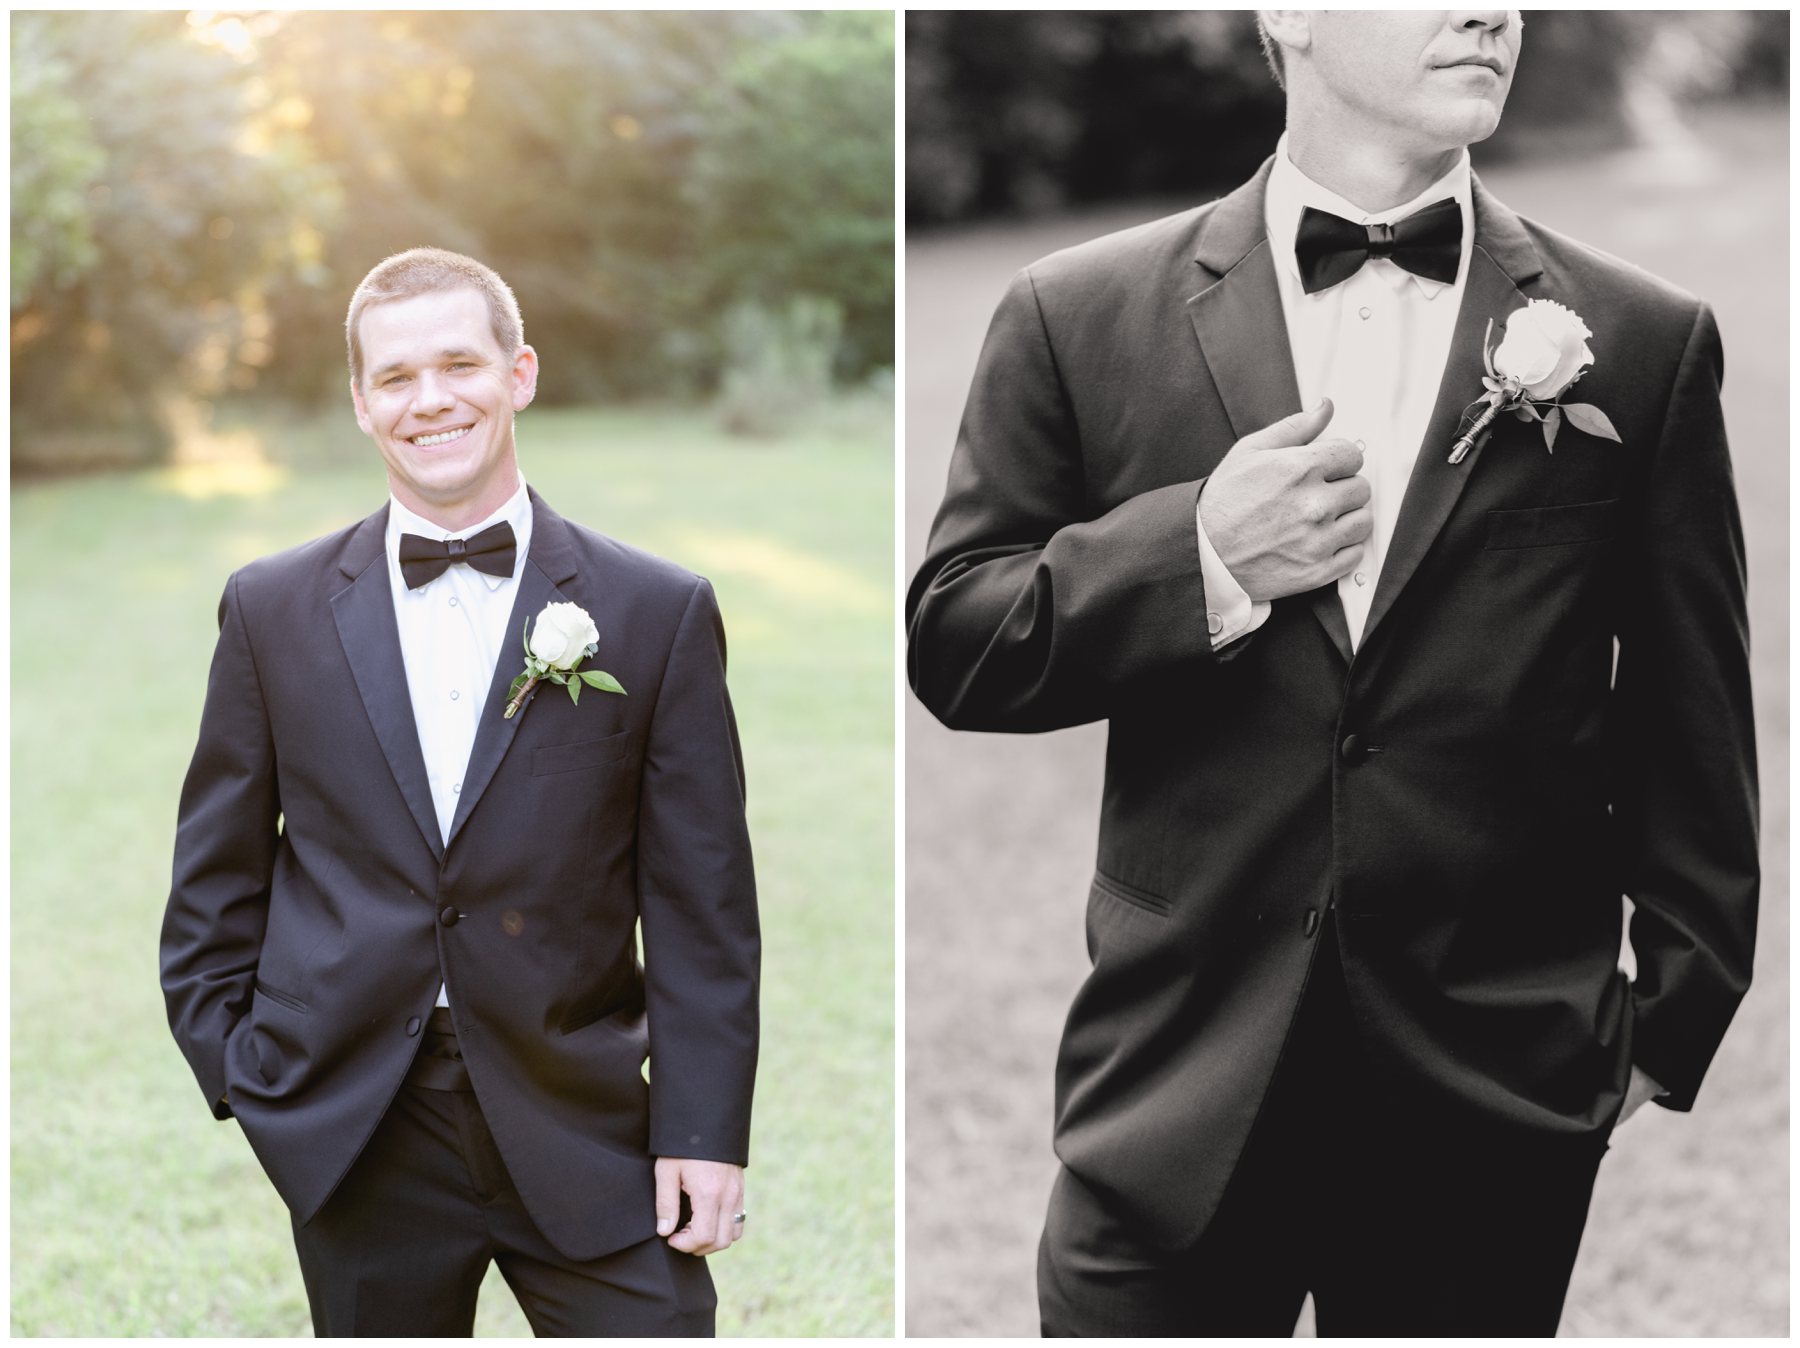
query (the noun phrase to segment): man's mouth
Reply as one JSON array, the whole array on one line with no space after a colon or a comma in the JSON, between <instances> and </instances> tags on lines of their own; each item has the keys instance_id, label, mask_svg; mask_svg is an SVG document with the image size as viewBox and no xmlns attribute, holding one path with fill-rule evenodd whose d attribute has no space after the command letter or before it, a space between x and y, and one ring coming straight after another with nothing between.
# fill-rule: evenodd
<instances>
[{"instance_id":1,"label":"man's mouth","mask_svg":"<svg viewBox=\"0 0 1800 1348\"><path fill-rule=\"evenodd\" d=\"M1468 67L1483 68L1498 76L1502 74L1498 61L1487 58L1474 58L1467 60L1450 63L1442 68L1461 68Z\"/></svg>"},{"instance_id":2,"label":"man's mouth","mask_svg":"<svg viewBox=\"0 0 1800 1348\"><path fill-rule=\"evenodd\" d=\"M466 434L473 427L465 426L454 429L408 437L409 442L418 447L433 447L453 442Z\"/></svg>"}]
</instances>

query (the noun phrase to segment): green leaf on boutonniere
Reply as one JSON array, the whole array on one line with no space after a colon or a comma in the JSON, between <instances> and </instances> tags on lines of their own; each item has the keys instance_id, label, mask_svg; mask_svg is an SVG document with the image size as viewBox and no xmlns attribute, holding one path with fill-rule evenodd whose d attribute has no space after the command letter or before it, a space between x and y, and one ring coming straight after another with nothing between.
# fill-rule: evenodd
<instances>
[{"instance_id":1,"label":"green leaf on boutonniere","mask_svg":"<svg viewBox=\"0 0 1800 1348\"><path fill-rule=\"evenodd\" d=\"M508 694L508 701L517 696L518 692L527 680L528 674L522 673L511 682Z\"/></svg>"},{"instance_id":2,"label":"green leaf on boutonniere","mask_svg":"<svg viewBox=\"0 0 1800 1348\"><path fill-rule=\"evenodd\" d=\"M577 678L571 678L566 683L572 702L578 704L579 696L583 686L582 681Z\"/></svg>"},{"instance_id":3,"label":"green leaf on boutonniere","mask_svg":"<svg viewBox=\"0 0 1800 1348\"><path fill-rule=\"evenodd\" d=\"M1543 425L1544 437L1547 451L1553 453L1554 442L1562 420L1562 407L1553 407L1549 413L1543 418Z\"/></svg>"},{"instance_id":4,"label":"green leaf on boutonniere","mask_svg":"<svg viewBox=\"0 0 1800 1348\"><path fill-rule=\"evenodd\" d=\"M1587 434L1621 443L1621 438L1606 415L1592 404L1567 404L1563 409L1570 423Z\"/></svg>"},{"instance_id":5,"label":"green leaf on boutonniere","mask_svg":"<svg viewBox=\"0 0 1800 1348\"><path fill-rule=\"evenodd\" d=\"M590 686L606 691L624 695L625 691L615 678L609 674L601 671L579 671L580 678Z\"/></svg>"}]
</instances>

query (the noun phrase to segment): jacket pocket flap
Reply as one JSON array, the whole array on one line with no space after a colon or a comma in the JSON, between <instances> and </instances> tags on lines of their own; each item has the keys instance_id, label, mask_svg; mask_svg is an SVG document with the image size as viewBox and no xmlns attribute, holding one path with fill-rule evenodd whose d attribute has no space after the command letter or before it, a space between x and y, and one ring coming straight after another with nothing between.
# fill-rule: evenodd
<instances>
[{"instance_id":1,"label":"jacket pocket flap","mask_svg":"<svg viewBox=\"0 0 1800 1348\"><path fill-rule=\"evenodd\" d=\"M259 977L255 981L255 990L258 996L299 1013L308 1013L308 1006L298 998L268 984Z\"/></svg>"},{"instance_id":2,"label":"jacket pocket flap","mask_svg":"<svg viewBox=\"0 0 1800 1348\"><path fill-rule=\"evenodd\" d=\"M630 745L631 732L623 731L609 736L541 747L534 750L532 772L537 775L567 772L603 765L625 758Z\"/></svg>"},{"instance_id":3,"label":"jacket pocket flap","mask_svg":"<svg viewBox=\"0 0 1800 1348\"><path fill-rule=\"evenodd\" d=\"M1093 886L1109 896L1159 916L1168 916L1171 911L1170 902L1165 898L1127 884L1097 870L1094 875Z\"/></svg>"},{"instance_id":4,"label":"jacket pocket flap","mask_svg":"<svg viewBox=\"0 0 1800 1348\"><path fill-rule=\"evenodd\" d=\"M1593 502L1524 509L1488 511L1486 549L1509 549L1603 541L1612 537L1619 502L1616 498Z\"/></svg>"}]
</instances>

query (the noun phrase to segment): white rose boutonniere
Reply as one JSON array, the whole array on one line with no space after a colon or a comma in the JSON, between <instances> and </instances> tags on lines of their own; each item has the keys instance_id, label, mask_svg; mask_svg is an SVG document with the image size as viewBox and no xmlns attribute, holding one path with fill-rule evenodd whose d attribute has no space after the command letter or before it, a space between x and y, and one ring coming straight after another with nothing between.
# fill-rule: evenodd
<instances>
[{"instance_id":1,"label":"white rose boutonniere","mask_svg":"<svg viewBox=\"0 0 1800 1348\"><path fill-rule=\"evenodd\" d=\"M574 603L551 603L540 612L534 625L528 620L524 631L525 669L512 683L503 718L510 719L527 703L538 684L546 680L567 687L572 701L577 702L583 685L622 695L626 692L612 675L598 670L577 670L574 666L597 653L598 631L589 613Z\"/></svg>"},{"instance_id":2,"label":"white rose boutonniere","mask_svg":"<svg viewBox=\"0 0 1800 1348\"><path fill-rule=\"evenodd\" d=\"M1469 427L1454 446L1448 462L1456 464L1485 437L1493 420L1503 411L1542 423L1547 451L1551 451L1564 416L1581 431L1617 442L1621 439L1606 415L1590 403L1563 404L1559 400L1595 361L1587 340L1593 335L1577 313L1558 302L1535 298L1507 318L1498 347L1491 343L1493 325L1490 319L1484 343L1487 394L1470 405L1463 415Z\"/></svg>"}]
</instances>

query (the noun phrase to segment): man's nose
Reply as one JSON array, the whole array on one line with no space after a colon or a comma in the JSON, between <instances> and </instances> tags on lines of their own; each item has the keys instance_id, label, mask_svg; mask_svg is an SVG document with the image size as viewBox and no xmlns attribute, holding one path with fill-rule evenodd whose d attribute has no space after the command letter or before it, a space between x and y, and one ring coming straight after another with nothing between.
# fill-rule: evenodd
<instances>
[{"instance_id":1,"label":"man's nose","mask_svg":"<svg viewBox=\"0 0 1800 1348\"><path fill-rule=\"evenodd\" d=\"M422 372L415 382L414 412L421 415L443 410L453 405L454 398L446 381L429 372Z\"/></svg>"},{"instance_id":2,"label":"man's nose","mask_svg":"<svg viewBox=\"0 0 1800 1348\"><path fill-rule=\"evenodd\" d=\"M1470 31L1484 29L1496 35L1504 34L1511 25L1513 12L1506 10L1487 10L1483 11L1455 11L1450 14L1450 27L1460 31Z\"/></svg>"}]
</instances>

